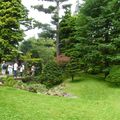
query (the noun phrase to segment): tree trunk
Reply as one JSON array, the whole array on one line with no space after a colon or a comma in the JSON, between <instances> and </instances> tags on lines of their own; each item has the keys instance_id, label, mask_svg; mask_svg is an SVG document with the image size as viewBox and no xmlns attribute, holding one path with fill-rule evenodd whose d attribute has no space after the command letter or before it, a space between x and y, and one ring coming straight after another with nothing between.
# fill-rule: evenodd
<instances>
[{"instance_id":1,"label":"tree trunk","mask_svg":"<svg viewBox=\"0 0 120 120\"><path fill-rule=\"evenodd\" d=\"M110 71L106 70L104 75L106 79L107 75L108 77L109 72ZM105 68L108 68L109 66L109 62L105 61Z\"/></svg>"},{"instance_id":2,"label":"tree trunk","mask_svg":"<svg viewBox=\"0 0 120 120\"><path fill-rule=\"evenodd\" d=\"M70 76L72 77L72 83L74 80L74 75Z\"/></svg>"},{"instance_id":3,"label":"tree trunk","mask_svg":"<svg viewBox=\"0 0 120 120\"><path fill-rule=\"evenodd\" d=\"M59 0L57 0L57 19L56 32L57 30L56 35L56 55L59 56L60 54L60 49L59 36Z\"/></svg>"},{"instance_id":4,"label":"tree trunk","mask_svg":"<svg viewBox=\"0 0 120 120\"><path fill-rule=\"evenodd\" d=\"M104 63L105 61L104 65L105 69L108 69L109 65L109 61L107 59L108 54L109 54L108 50L105 50L104 53L105 56ZM109 43L110 41L109 32L108 34L109 30L105 35L105 43ZM106 28L109 29L109 20L106 20ZM104 75L105 77L106 78L109 73L109 72L110 71L106 70Z\"/></svg>"}]
</instances>

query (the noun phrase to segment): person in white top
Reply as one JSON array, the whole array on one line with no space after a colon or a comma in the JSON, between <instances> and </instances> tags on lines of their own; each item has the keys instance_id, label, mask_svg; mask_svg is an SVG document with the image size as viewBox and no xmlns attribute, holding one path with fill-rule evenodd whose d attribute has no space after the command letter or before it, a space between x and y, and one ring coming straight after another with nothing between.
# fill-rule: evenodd
<instances>
[{"instance_id":1,"label":"person in white top","mask_svg":"<svg viewBox=\"0 0 120 120\"><path fill-rule=\"evenodd\" d=\"M25 68L23 63L20 67L20 76L22 77L23 76L23 72Z\"/></svg>"},{"instance_id":2,"label":"person in white top","mask_svg":"<svg viewBox=\"0 0 120 120\"><path fill-rule=\"evenodd\" d=\"M14 77L17 77L18 66L17 62L15 62L13 67L14 73Z\"/></svg>"},{"instance_id":3,"label":"person in white top","mask_svg":"<svg viewBox=\"0 0 120 120\"><path fill-rule=\"evenodd\" d=\"M35 67L36 66L32 65L31 70L31 76L34 76L35 74Z\"/></svg>"},{"instance_id":4,"label":"person in white top","mask_svg":"<svg viewBox=\"0 0 120 120\"><path fill-rule=\"evenodd\" d=\"M10 64L8 66L8 73L10 76L13 75L13 66L14 65Z\"/></svg>"}]
</instances>

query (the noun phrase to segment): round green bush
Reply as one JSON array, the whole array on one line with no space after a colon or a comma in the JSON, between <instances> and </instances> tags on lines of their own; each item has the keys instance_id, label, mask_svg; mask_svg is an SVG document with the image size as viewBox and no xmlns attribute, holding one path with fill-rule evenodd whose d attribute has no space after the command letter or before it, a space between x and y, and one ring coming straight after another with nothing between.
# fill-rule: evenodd
<instances>
[{"instance_id":1,"label":"round green bush","mask_svg":"<svg viewBox=\"0 0 120 120\"><path fill-rule=\"evenodd\" d=\"M120 65L116 65L116 66L111 67L109 75L106 77L106 81L112 82L115 83L120 83Z\"/></svg>"},{"instance_id":2,"label":"round green bush","mask_svg":"<svg viewBox=\"0 0 120 120\"><path fill-rule=\"evenodd\" d=\"M48 62L45 66L43 70L43 72L41 76L41 82L46 85L46 86L51 87L54 85L57 85L63 82L63 70L62 69L56 62L52 61L50 62Z\"/></svg>"}]
</instances>

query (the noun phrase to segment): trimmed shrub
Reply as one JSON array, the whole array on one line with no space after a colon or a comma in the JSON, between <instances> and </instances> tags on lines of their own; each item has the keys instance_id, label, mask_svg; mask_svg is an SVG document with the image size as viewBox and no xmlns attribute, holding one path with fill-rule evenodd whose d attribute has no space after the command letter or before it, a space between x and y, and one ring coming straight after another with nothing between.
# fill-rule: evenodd
<instances>
[{"instance_id":1,"label":"trimmed shrub","mask_svg":"<svg viewBox=\"0 0 120 120\"><path fill-rule=\"evenodd\" d=\"M43 72L41 76L41 82L47 86L48 87L52 87L53 85L57 85L63 82L63 71L61 67L59 67L59 66L56 62L52 61L50 62L48 62L45 66Z\"/></svg>"},{"instance_id":2,"label":"trimmed shrub","mask_svg":"<svg viewBox=\"0 0 120 120\"><path fill-rule=\"evenodd\" d=\"M109 75L106 77L106 81L108 81L114 83L120 83L120 65L115 65L117 66L113 66L110 70L110 71Z\"/></svg>"}]
</instances>

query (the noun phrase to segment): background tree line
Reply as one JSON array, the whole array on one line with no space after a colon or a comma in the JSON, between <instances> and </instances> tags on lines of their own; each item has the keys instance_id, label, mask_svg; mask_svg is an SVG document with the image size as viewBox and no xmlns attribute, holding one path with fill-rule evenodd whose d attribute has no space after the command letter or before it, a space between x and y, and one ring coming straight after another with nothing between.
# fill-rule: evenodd
<instances>
[{"instance_id":1,"label":"background tree line","mask_svg":"<svg viewBox=\"0 0 120 120\"><path fill-rule=\"evenodd\" d=\"M62 53L64 53L69 56L74 60L72 61L76 61L76 66L79 66L80 69L91 73L104 73L105 77L109 74L109 70L112 65L120 64L120 18L119 20L120 14L120 1L118 0L111 0L113 1L105 0L85 0L83 4L81 5L77 15L73 16L70 15L70 13L66 13L66 14L63 18L60 24L60 39L62 44L61 49Z\"/></svg>"}]
</instances>

